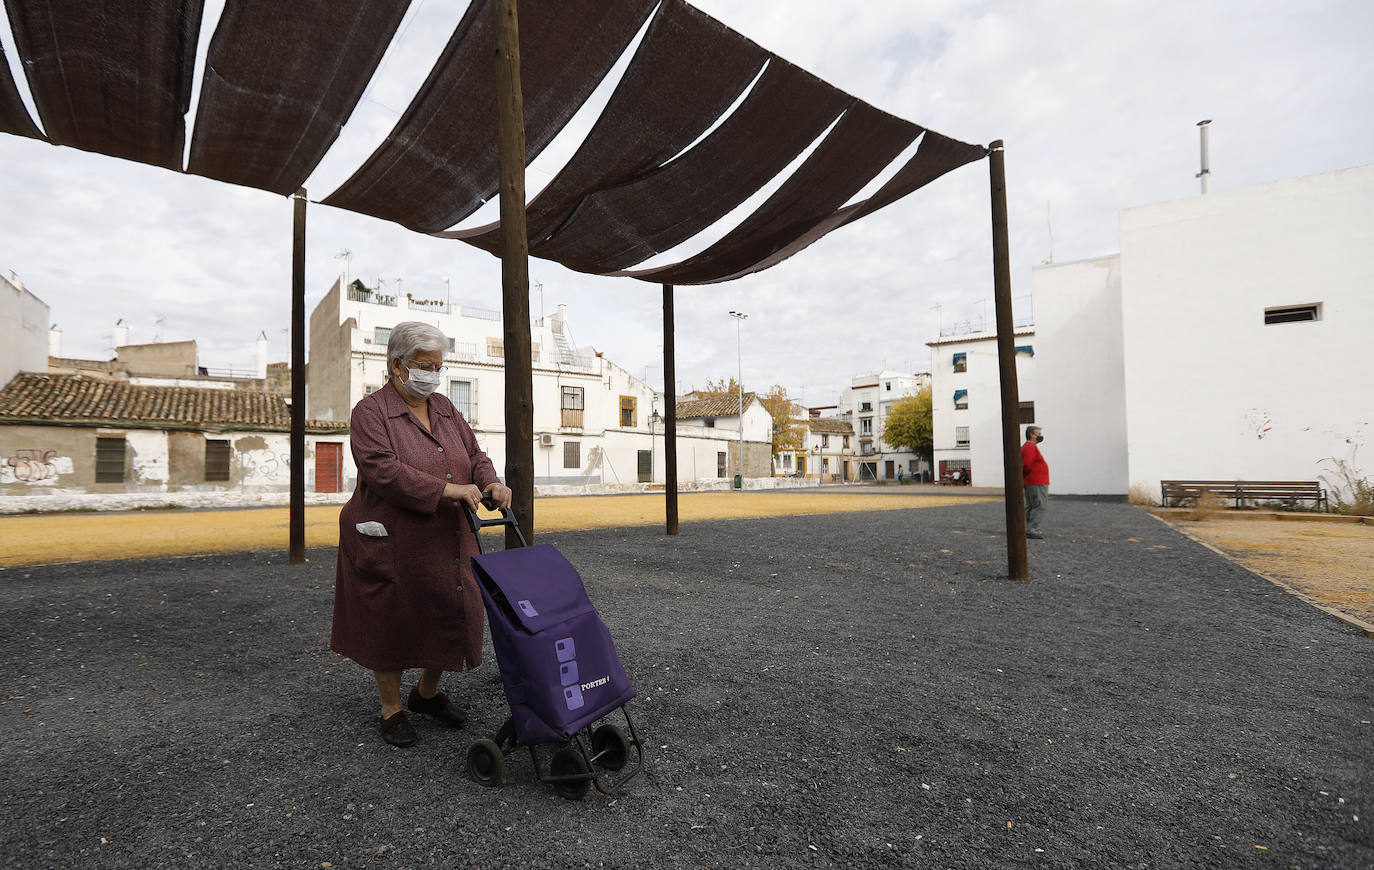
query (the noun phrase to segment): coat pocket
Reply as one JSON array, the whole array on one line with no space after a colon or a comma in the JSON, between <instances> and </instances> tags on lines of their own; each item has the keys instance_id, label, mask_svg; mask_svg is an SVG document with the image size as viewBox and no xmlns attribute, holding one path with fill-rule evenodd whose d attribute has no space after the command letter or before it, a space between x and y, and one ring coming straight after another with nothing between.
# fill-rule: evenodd
<instances>
[{"instance_id":1,"label":"coat pocket","mask_svg":"<svg viewBox=\"0 0 1374 870\"><path fill-rule=\"evenodd\" d=\"M380 536L358 533L353 536L353 561L358 574L365 579L390 582L395 576L392 538L388 536Z\"/></svg>"}]
</instances>

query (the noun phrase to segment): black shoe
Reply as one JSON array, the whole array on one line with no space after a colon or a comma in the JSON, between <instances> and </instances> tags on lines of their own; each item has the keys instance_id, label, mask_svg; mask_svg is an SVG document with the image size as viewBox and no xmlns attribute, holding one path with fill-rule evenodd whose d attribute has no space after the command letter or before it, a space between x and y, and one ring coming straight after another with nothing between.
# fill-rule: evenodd
<instances>
[{"instance_id":1,"label":"black shoe","mask_svg":"<svg viewBox=\"0 0 1374 870\"><path fill-rule=\"evenodd\" d=\"M1043 540L1045 536L1039 532L1035 531L1028 531L1026 536L1030 539Z\"/></svg>"},{"instance_id":2,"label":"black shoe","mask_svg":"<svg viewBox=\"0 0 1374 870\"><path fill-rule=\"evenodd\" d=\"M381 718L379 725L379 729L383 738L388 744L399 747L408 747L417 741L417 735L404 710L401 710L389 717Z\"/></svg>"},{"instance_id":3,"label":"black shoe","mask_svg":"<svg viewBox=\"0 0 1374 870\"><path fill-rule=\"evenodd\" d=\"M439 692L430 698L423 697L417 687L413 687L409 696L407 705L411 712L426 714L452 727L461 727L466 721L465 715L456 708L449 700L445 693Z\"/></svg>"}]
</instances>

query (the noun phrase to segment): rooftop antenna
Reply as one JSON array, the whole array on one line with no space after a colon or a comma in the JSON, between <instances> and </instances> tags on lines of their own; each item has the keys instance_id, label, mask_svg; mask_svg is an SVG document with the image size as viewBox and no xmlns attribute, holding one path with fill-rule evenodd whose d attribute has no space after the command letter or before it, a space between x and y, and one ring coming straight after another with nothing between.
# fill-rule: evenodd
<instances>
[{"instance_id":1,"label":"rooftop antenna","mask_svg":"<svg viewBox=\"0 0 1374 870\"><path fill-rule=\"evenodd\" d=\"M942 314L942 303L937 303L931 307L937 312L937 316L938 330L937 335L943 335Z\"/></svg>"},{"instance_id":2,"label":"rooftop antenna","mask_svg":"<svg viewBox=\"0 0 1374 870\"><path fill-rule=\"evenodd\" d=\"M1205 195L1208 191L1208 179L1210 174L1208 132L1211 119L1201 120L1197 125L1200 130L1200 170L1195 176L1201 180L1201 193Z\"/></svg>"},{"instance_id":3,"label":"rooftop antenna","mask_svg":"<svg viewBox=\"0 0 1374 870\"><path fill-rule=\"evenodd\" d=\"M345 248L335 255L334 259L343 259L344 265L342 279L343 288L347 288L349 281L349 268L352 254L351 250Z\"/></svg>"},{"instance_id":4,"label":"rooftop antenna","mask_svg":"<svg viewBox=\"0 0 1374 870\"><path fill-rule=\"evenodd\" d=\"M155 319L156 326L156 330L154 339L154 343L161 343L163 340L163 328L165 327L167 320L164 314L158 314Z\"/></svg>"}]
</instances>

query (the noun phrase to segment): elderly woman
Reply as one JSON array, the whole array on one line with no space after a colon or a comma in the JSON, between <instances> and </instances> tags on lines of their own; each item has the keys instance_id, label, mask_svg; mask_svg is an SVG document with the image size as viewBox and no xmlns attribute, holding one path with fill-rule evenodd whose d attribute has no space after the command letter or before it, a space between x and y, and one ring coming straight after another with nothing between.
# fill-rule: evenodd
<instances>
[{"instance_id":1,"label":"elderly woman","mask_svg":"<svg viewBox=\"0 0 1374 870\"><path fill-rule=\"evenodd\" d=\"M352 411L350 441L358 472L357 488L341 513L331 648L373 672L381 703L380 735L392 746L409 746L417 737L399 698L405 668L422 668L420 679L408 695L407 708L457 728L465 717L439 688L442 672L477 667L481 661L484 620L483 603L471 570L470 556L478 551L474 535L461 518L461 502L476 507L482 500L507 508L511 498L460 412L438 390L448 338L435 327L419 322L402 322L392 329L387 349L390 378L385 387L362 399Z\"/></svg>"}]
</instances>

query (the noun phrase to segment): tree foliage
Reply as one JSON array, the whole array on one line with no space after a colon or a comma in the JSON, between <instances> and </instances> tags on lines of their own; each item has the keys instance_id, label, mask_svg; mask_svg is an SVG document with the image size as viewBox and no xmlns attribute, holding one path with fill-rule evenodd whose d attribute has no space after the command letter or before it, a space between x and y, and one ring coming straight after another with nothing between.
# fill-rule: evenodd
<instances>
[{"instance_id":1,"label":"tree foliage","mask_svg":"<svg viewBox=\"0 0 1374 870\"><path fill-rule=\"evenodd\" d=\"M883 428L882 439L894 447L911 451L933 463L933 438L932 393L930 386L926 386L913 395L909 394L896 402L891 408Z\"/></svg>"},{"instance_id":2,"label":"tree foliage","mask_svg":"<svg viewBox=\"0 0 1374 870\"><path fill-rule=\"evenodd\" d=\"M739 385L733 376L727 379L723 378L717 381L708 379L704 388L690 391L702 398L711 398L737 395L739 391Z\"/></svg>"},{"instance_id":3,"label":"tree foliage","mask_svg":"<svg viewBox=\"0 0 1374 870\"><path fill-rule=\"evenodd\" d=\"M807 429L805 420L806 414L805 409L790 399L786 389L780 385L775 384L759 400L773 418L772 453L775 455L784 450L795 450L804 446L804 439Z\"/></svg>"}]
</instances>

